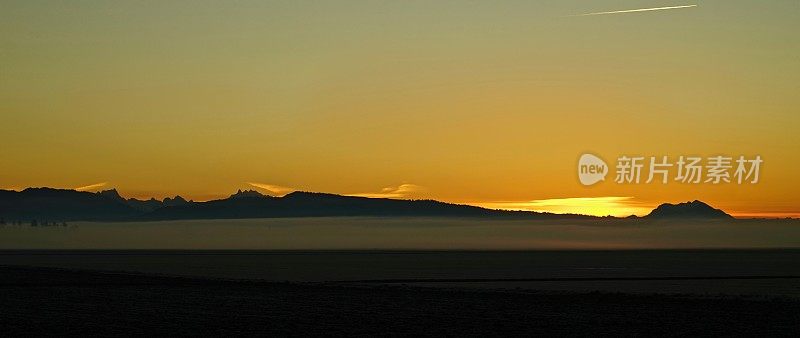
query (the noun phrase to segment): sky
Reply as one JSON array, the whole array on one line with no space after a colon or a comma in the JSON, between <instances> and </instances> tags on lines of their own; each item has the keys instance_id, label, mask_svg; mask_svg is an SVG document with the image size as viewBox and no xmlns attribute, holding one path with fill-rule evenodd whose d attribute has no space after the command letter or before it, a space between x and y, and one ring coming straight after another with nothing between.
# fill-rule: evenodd
<instances>
[{"instance_id":1,"label":"sky","mask_svg":"<svg viewBox=\"0 0 800 338\"><path fill-rule=\"evenodd\" d=\"M800 181L797 177L800 115L800 1L243 1L196 1L2 1L0 14L0 189L46 186L94 191L115 187L125 196L143 198L179 195L196 200L216 199L246 187L279 196L295 189L374 197L423 198L503 208L613 214L643 213L659 203L699 199L738 215L800 215ZM615 184L613 174L594 186L581 186L575 169L578 158L586 152L599 155L612 166L619 155L668 156L759 155L764 159L758 184ZM629 10L680 6L673 9L634 11Z\"/></svg>"}]
</instances>

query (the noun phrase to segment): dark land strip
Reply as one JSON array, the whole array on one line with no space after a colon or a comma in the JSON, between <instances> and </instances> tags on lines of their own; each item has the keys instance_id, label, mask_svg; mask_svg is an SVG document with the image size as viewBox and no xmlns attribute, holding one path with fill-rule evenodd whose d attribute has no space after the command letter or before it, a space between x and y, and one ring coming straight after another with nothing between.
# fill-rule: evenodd
<instances>
[{"instance_id":1,"label":"dark land strip","mask_svg":"<svg viewBox=\"0 0 800 338\"><path fill-rule=\"evenodd\" d=\"M324 335L372 336L377 335L472 336L587 335L652 335L661 336L762 335L797 336L800 332L800 300L788 298L696 297L689 295L639 295L620 293L549 293L423 288L419 287L375 285L370 287L333 284L226 280L24 267L0 266L0 327L4 336L57 335L130 336L173 335L251 336Z\"/></svg>"}]
</instances>

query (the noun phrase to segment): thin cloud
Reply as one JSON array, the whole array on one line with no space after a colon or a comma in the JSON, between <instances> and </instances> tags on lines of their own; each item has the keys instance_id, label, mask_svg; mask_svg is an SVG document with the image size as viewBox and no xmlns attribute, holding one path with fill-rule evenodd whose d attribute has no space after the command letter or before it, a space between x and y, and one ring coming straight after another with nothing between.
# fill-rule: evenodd
<instances>
[{"instance_id":1,"label":"thin cloud","mask_svg":"<svg viewBox=\"0 0 800 338\"><path fill-rule=\"evenodd\" d=\"M572 15L568 15L570 17L591 16L600 15L619 14L628 13L644 12L665 10L682 9L697 7L699 6L696 4L689 5L683 5L673 6L657 7L647 8L633 9L612 11L608 11L588 13Z\"/></svg>"},{"instance_id":2,"label":"thin cloud","mask_svg":"<svg viewBox=\"0 0 800 338\"><path fill-rule=\"evenodd\" d=\"M256 188L268 191L270 193L277 196L282 196L292 192L298 190L294 188L281 186L272 184L252 182L245 182L249 185Z\"/></svg>"},{"instance_id":3,"label":"thin cloud","mask_svg":"<svg viewBox=\"0 0 800 338\"><path fill-rule=\"evenodd\" d=\"M418 185L406 183L398 186L391 187L387 187L383 188L380 192L370 193L365 193L349 194L348 196L366 197L373 198L408 198L413 196L420 192L424 191L426 189L423 187Z\"/></svg>"},{"instance_id":4,"label":"thin cloud","mask_svg":"<svg viewBox=\"0 0 800 338\"><path fill-rule=\"evenodd\" d=\"M89 191L98 189L103 187L107 185L109 183L107 182L100 182L102 183L97 183L80 187L74 188L74 190L79 191Z\"/></svg>"}]
</instances>

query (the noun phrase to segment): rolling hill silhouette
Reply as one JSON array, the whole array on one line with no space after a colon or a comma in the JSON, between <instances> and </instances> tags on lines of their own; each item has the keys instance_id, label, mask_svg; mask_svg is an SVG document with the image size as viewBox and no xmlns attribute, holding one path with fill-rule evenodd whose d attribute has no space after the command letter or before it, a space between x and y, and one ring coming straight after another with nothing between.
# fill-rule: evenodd
<instances>
[{"instance_id":1,"label":"rolling hill silhouette","mask_svg":"<svg viewBox=\"0 0 800 338\"><path fill-rule=\"evenodd\" d=\"M719 209L714 208L703 202L696 200L693 201L676 204L663 203L649 213L645 218L658 219L685 219L689 218L694 219L698 218L713 219L729 219L734 217Z\"/></svg>"},{"instance_id":2,"label":"rolling hill silhouette","mask_svg":"<svg viewBox=\"0 0 800 338\"><path fill-rule=\"evenodd\" d=\"M281 197L264 195L252 190L240 191L226 198L204 202L188 201L179 196L162 200L149 200L125 199L114 189L95 193L61 189L43 188L29 188L19 192L0 190L0 217L8 220L89 221L145 221L168 220L306 217L370 216L377 217L438 217L499 218L535 219L600 219L600 217L571 214L559 214L525 211L494 210L473 206L447 203L433 200L408 200L346 196L327 193L305 192L294 192ZM657 219L704 218L715 219L732 217L719 209L715 209L699 201L676 204L663 204L643 218Z\"/></svg>"},{"instance_id":3,"label":"rolling hill silhouette","mask_svg":"<svg viewBox=\"0 0 800 338\"><path fill-rule=\"evenodd\" d=\"M288 217L359 216L478 217L531 217L554 218L587 218L592 216L574 215L561 215L529 212L492 210L473 206L453 204L430 200L404 200L347 196L326 193L304 192L293 192L282 197L275 197L263 195L255 191L240 191L226 199L161 208L140 216L144 220L214 219L253 218Z\"/></svg>"},{"instance_id":4,"label":"rolling hill silhouette","mask_svg":"<svg viewBox=\"0 0 800 338\"><path fill-rule=\"evenodd\" d=\"M119 219L136 216L141 212L121 201L105 196L107 195L71 190L47 188L28 188L19 192L14 191L0 190L0 216L8 220L19 220L23 221L34 220L66 221L79 220L102 220Z\"/></svg>"}]
</instances>

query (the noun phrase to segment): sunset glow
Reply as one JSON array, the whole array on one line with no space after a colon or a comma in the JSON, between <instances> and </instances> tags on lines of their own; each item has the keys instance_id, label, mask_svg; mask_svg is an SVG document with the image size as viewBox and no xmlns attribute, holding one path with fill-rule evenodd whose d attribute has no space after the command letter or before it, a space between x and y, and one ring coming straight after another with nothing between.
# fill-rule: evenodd
<instances>
[{"instance_id":1,"label":"sunset glow","mask_svg":"<svg viewBox=\"0 0 800 338\"><path fill-rule=\"evenodd\" d=\"M3 145L0 187L57 187L93 191L116 188L125 196L147 199L179 195L199 201L226 197L242 188L277 196L299 189L356 196L438 200L496 208L617 215L639 214L662 202L702 200L732 212L772 214L800 213L798 110L800 3L792 1L756 2L653 3L651 7L633 2L477 2L467 5L444 2L368 2L347 0L323 3L259 1L229 5L214 1L141 3L71 2L55 6L40 2L14 1L2 5L0 37L0 139ZM762 156L764 163L758 184L614 184L610 178L589 188L578 183L575 170L576 158L587 151L606 157L613 177L615 157L625 155L679 156L685 154Z\"/></svg>"},{"instance_id":2,"label":"sunset glow","mask_svg":"<svg viewBox=\"0 0 800 338\"><path fill-rule=\"evenodd\" d=\"M475 205L492 209L513 210L520 210L555 213L562 214L581 214L599 216L609 216L607 215L622 217L633 215L642 216L647 214L654 206L636 202L632 197L588 197L584 198L566 198L511 202L491 202L475 203Z\"/></svg>"}]
</instances>

